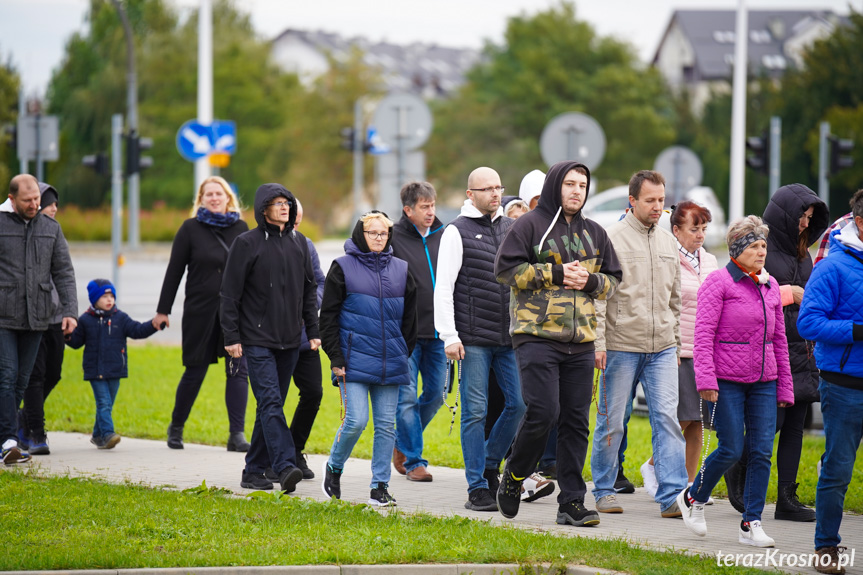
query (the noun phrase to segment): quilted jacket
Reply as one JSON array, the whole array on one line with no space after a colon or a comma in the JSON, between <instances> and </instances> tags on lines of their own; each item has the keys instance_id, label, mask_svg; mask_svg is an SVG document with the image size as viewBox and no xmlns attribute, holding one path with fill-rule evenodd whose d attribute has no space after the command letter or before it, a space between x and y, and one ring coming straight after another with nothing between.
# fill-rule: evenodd
<instances>
[{"instance_id":1,"label":"quilted jacket","mask_svg":"<svg viewBox=\"0 0 863 575\"><path fill-rule=\"evenodd\" d=\"M837 379L824 371L863 379L863 341L854 340L854 326L863 322L863 249L840 242L840 229L831 233L829 255L817 264L809 281L801 306L797 326L802 337L816 341L815 358L824 378L829 381Z\"/></svg>"},{"instance_id":2,"label":"quilted jacket","mask_svg":"<svg viewBox=\"0 0 863 575\"><path fill-rule=\"evenodd\" d=\"M694 335L696 320L697 296L699 288L711 272L717 270L718 264L715 256L709 253L703 248L699 248L700 273L697 273L681 251L679 255L681 272L681 307L680 316L681 350L680 357L693 358Z\"/></svg>"},{"instance_id":3,"label":"quilted jacket","mask_svg":"<svg viewBox=\"0 0 863 575\"><path fill-rule=\"evenodd\" d=\"M108 311L95 310L91 307L79 317L77 327L65 341L73 350L84 346L83 363L84 379L89 381L128 378L127 338L144 339L157 332L150 321L137 322L115 307Z\"/></svg>"},{"instance_id":4,"label":"quilted jacket","mask_svg":"<svg viewBox=\"0 0 863 575\"><path fill-rule=\"evenodd\" d=\"M772 277L767 285L757 285L731 261L727 266L710 274L698 291L694 353L696 384L698 391L718 390L718 379L742 383L777 381L777 402L794 403L793 383L790 368L779 286Z\"/></svg>"}]
</instances>

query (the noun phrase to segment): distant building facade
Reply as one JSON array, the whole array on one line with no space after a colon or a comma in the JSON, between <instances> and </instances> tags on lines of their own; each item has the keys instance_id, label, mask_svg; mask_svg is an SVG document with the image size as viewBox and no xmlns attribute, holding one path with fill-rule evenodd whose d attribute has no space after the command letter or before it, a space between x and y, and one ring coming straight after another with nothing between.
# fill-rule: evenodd
<instances>
[{"instance_id":1,"label":"distant building facade","mask_svg":"<svg viewBox=\"0 0 863 575\"><path fill-rule=\"evenodd\" d=\"M414 43L406 45L400 45L383 42L376 43L360 37L346 38L334 33L288 29L273 40L271 51L273 60L283 71L296 73L304 84L308 85L316 78L328 70L328 54L337 60L345 58L356 48L362 52L364 61L368 66L376 68L381 72L387 91L405 91L414 93L426 98L442 97L451 93L464 82L465 74L480 58L479 50L445 47L433 44Z\"/></svg>"},{"instance_id":2,"label":"distant building facade","mask_svg":"<svg viewBox=\"0 0 863 575\"><path fill-rule=\"evenodd\" d=\"M699 113L714 91L730 91L736 34L736 10L676 10L673 15L656 51L652 64L663 76L671 88L678 93L684 89L689 92L693 109ZM789 67L803 67L803 53L815 42L832 34L836 27L845 23L847 19L828 10L749 10L748 15L748 56L750 77L765 76L779 80Z\"/></svg>"}]
</instances>

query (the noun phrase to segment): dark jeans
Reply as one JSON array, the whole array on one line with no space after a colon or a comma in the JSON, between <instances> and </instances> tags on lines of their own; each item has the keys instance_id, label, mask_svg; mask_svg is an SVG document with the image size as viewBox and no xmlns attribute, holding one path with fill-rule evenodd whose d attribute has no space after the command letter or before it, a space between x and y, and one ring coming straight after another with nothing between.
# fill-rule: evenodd
<instances>
[{"instance_id":1,"label":"dark jeans","mask_svg":"<svg viewBox=\"0 0 863 575\"><path fill-rule=\"evenodd\" d=\"M296 452L299 453L303 451L315 421L321 402L323 393L322 384L322 372L320 354L318 350L306 350L299 352L296 366L293 371L293 379L299 393L299 399L290 426L290 430L295 446Z\"/></svg>"},{"instance_id":2,"label":"dark jeans","mask_svg":"<svg viewBox=\"0 0 863 575\"><path fill-rule=\"evenodd\" d=\"M777 467L778 483L783 484L796 482L802 447L802 443L806 413L810 403L806 402L801 402L785 408L777 408L776 419L776 431L779 435L776 459ZM745 442L741 463L745 466L748 460L749 448L749 441Z\"/></svg>"},{"instance_id":3,"label":"dark jeans","mask_svg":"<svg viewBox=\"0 0 863 575\"><path fill-rule=\"evenodd\" d=\"M4 328L0 328L0 443L12 439L17 441L18 417L18 409L24 397L42 337L42 331L11 330Z\"/></svg>"},{"instance_id":4,"label":"dark jeans","mask_svg":"<svg viewBox=\"0 0 863 575\"><path fill-rule=\"evenodd\" d=\"M522 392L526 405L526 410L515 438L508 463L510 471L517 477L524 477L533 472L545 448L549 434L556 424L558 429L557 453L559 494L558 503L562 505L575 500L583 502L586 488L582 473L586 457L590 429L589 416L595 355L593 351L572 355L559 352L541 341L521 344L516 350L523 387Z\"/></svg>"},{"instance_id":5,"label":"dark jeans","mask_svg":"<svg viewBox=\"0 0 863 575\"><path fill-rule=\"evenodd\" d=\"M44 404L51 392L60 380L61 376L65 345L61 324L52 324L43 334L38 350L35 362L24 397L25 431L29 437L40 438L45 435Z\"/></svg>"},{"instance_id":6,"label":"dark jeans","mask_svg":"<svg viewBox=\"0 0 863 575\"><path fill-rule=\"evenodd\" d=\"M245 416L248 394L248 371L246 358L242 357L238 359L225 358L226 385L225 390L225 402L228 414L230 432L243 432L245 425ZM209 368L209 363L198 366L187 366L177 388L171 425L181 427L185 425Z\"/></svg>"},{"instance_id":7,"label":"dark jeans","mask_svg":"<svg viewBox=\"0 0 863 575\"><path fill-rule=\"evenodd\" d=\"M246 455L246 472L262 473L271 466L276 473L280 473L289 467L296 467L294 442L284 414L284 406L290 382L298 357L298 349L279 350L250 345L243 348L247 363L251 388L257 403L255 422L250 442L251 446Z\"/></svg>"}]
</instances>

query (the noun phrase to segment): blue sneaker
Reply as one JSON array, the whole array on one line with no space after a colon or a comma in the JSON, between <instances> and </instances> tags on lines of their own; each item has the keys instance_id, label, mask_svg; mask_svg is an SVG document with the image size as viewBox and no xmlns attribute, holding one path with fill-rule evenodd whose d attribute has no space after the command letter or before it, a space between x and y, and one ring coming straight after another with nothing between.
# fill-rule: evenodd
<instances>
[{"instance_id":1,"label":"blue sneaker","mask_svg":"<svg viewBox=\"0 0 863 575\"><path fill-rule=\"evenodd\" d=\"M2 457L5 465L12 465L18 463L24 463L30 460L32 456L27 452L22 450L16 445L2 450Z\"/></svg>"},{"instance_id":2,"label":"blue sneaker","mask_svg":"<svg viewBox=\"0 0 863 575\"><path fill-rule=\"evenodd\" d=\"M31 437L30 440L29 453L32 455L50 455L50 450L46 434L45 435Z\"/></svg>"},{"instance_id":3,"label":"blue sneaker","mask_svg":"<svg viewBox=\"0 0 863 575\"><path fill-rule=\"evenodd\" d=\"M24 428L19 427L17 431L17 435L18 447L23 450L28 450L30 447L30 439L28 438Z\"/></svg>"}]
</instances>

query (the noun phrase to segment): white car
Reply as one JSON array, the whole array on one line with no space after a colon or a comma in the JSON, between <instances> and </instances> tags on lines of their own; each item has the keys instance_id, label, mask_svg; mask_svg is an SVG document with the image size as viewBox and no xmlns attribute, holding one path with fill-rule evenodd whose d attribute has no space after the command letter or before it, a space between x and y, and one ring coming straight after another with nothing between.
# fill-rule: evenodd
<instances>
[{"instance_id":1,"label":"white car","mask_svg":"<svg viewBox=\"0 0 863 575\"><path fill-rule=\"evenodd\" d=\"M620 220L629 206L629 191L628 186L617 186L594 195L589 196L583 212L585 216L597 222L605 228ZM724 244L727 227L725 212L711 188L702 186L698 186L691 189L685 194L686 198L699 204L710 210L713 221L708 225L705 243L705 249L710 249ZM662 216L659 225L671 232L670 215L666 212ZM670 209L670 205L665 208Z\"/></svg>"}]
</instances>

